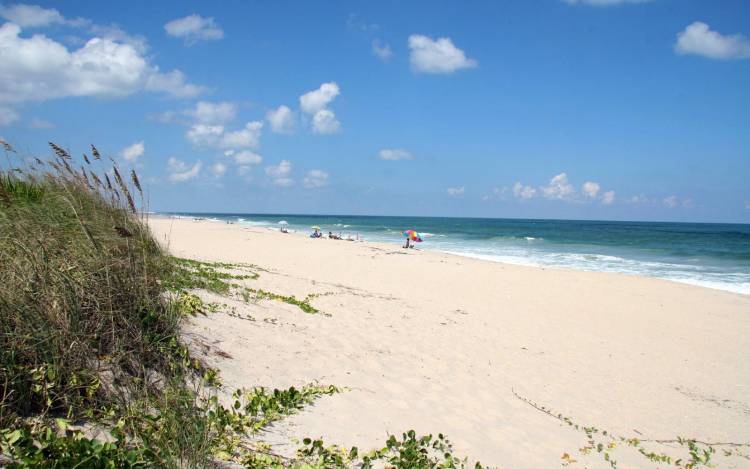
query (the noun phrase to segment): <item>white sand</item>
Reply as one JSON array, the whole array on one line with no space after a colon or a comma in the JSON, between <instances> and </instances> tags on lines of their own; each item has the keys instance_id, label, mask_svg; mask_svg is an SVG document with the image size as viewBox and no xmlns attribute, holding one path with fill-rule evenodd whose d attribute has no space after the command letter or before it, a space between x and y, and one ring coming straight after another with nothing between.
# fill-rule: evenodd
<instances>
[{"instance_id":1,"label":"white sand","mask_svg":"<svg viewBox=\"0 0 750 469\"><path fill-rule=\"evenodd\" d=\"M317 239L208 221L156 218L149 221L153 230L175 255L210 261L247 262L269 269L247 285L301 298L311 293L327 294L311 301L330 316L305 314L291 305L270 301L251 304L221 300L255 322L220 313L197 318L186 326L186 336L206 345L208 363L219 368L226 388L261 386L284 387L315 381L350 388L347 392L319 399L315 405L279 424L265 437L280 444L279 451L293 451L289 437L323 437L327 443L370 448L383 443L387 434L413 429L420 433L446 433L459 453L504 468L558 468L566 451L579 462L571 467L610 467L599 455L582 455L578 450L586 444L585 435L517 399L512 391L581 423L628 437L667 439L683 436L709 441L750 443L750 297L654 279L623 275L516 266L378 244ZM655 467L650 462L626 446L612 451L620 467ZM750 458L718 456L718 467L750 467ZM677 445L650 444L649 449L684 455ZM750 448L726 448L748 455Z\"/></svg>"}]
</instances>

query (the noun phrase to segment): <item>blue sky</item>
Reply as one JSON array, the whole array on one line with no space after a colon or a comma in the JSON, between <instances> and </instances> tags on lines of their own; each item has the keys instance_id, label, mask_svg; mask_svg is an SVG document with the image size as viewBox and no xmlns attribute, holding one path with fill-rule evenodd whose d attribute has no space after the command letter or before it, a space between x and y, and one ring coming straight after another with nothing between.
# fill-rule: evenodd
<instances>
[{"instance_id":1,"label":"blue sky","mask_svg":"<svg viewBox=\"0 0 750 469\"><path fill-rule=\"evenodd\" d=\"M92 143L125 166L134 166L147 183L151 209L162 211L301 213L750 222L750 3L744 0L592 0L375 2L333 1L129 2L116 7L113 2L2 3L0 15L0 137L31 154L46 154L49 139L80 154Z\"/></svg>"}]
</instances>

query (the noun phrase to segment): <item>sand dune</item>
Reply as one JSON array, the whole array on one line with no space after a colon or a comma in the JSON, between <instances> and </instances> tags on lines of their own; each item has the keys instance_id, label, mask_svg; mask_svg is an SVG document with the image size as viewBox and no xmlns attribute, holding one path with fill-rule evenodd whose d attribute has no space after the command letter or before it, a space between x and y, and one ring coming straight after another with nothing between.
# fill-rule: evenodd
<instances>
[{"instance_id":1,"label":"sand dune","mask_svg":"<svg viewBox=\"0 0 750 469\"><path fill-rule=\"evenodd\" d=\"M248 285L287 295L321 294L311 302L331 316L305 314L291 305L269 301L248 304L222 299L240 318L221 312L192 320L185 334L203 345L210 363L219 368L226 388L300 385L314 380L349 388L344 393L321 399L313 406L277 425L267 437L281 451L293 451L292 438L323 437L327 442L368 448L383 442L387 435L412 428L421 433L446 433L454 443L457 452L505 468L559 468L565 452L578 461L570 467L610 467L599 454L580 454L587 435L524 402L519 396L580 423L630 438L671 439L681 435L711 442L750 442L750 297L665 281L622 275L505 265L433 252L401 249L397 244L389 245L316 239L215 222L156 218L149 221L154 233L177 255L211 261L250 262L269 270ZM610 451L622 467L655 467L652 463L624 444ZM716 454L717 467L750 467L750 459ZM681 455L679 445L650 443L649 450ZM749 455L750 447L728 448Z\"/></svg>"}]
</instances>

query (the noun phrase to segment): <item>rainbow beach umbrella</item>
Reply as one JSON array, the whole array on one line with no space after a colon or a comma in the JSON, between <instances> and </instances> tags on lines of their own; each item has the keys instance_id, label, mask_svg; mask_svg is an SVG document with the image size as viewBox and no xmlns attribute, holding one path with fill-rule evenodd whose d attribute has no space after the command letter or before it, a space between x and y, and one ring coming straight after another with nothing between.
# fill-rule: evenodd
<instances>
[{"instance_id":1,"label":"rainbow beach umbrella","mask_svg":"<svg viewBox=\"0 0 750 469\"><path fill-rule=\"evenodd\" d=\"M423 240L421 235L414 230L407 230L403 232L403 236L408 239L415 242L422 242Z\"/></svg>"}]
</instances>

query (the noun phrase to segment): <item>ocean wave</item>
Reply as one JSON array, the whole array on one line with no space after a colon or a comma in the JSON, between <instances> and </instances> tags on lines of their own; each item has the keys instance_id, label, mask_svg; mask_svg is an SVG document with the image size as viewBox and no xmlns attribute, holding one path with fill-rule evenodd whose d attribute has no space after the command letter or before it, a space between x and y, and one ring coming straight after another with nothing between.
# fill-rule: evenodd
<instances>
[{"instance_id":1,"label":"ocean wave","mask_svg":"<svg viewBox=\"0 0 750 469\"><path fill-rule=\"evenodd\" d=\"M498 253L481 252L466 248L454 249L438 249L443 252L476 259L517 265L537 267L553 267L577 270L617 273L655 278L742 294L750 294L750 275L742 273L723 273L709 272L703 267L692 265L630 259L612 255L556 252L523 252L519 250Z\"/></svg>"}]
</instances>

